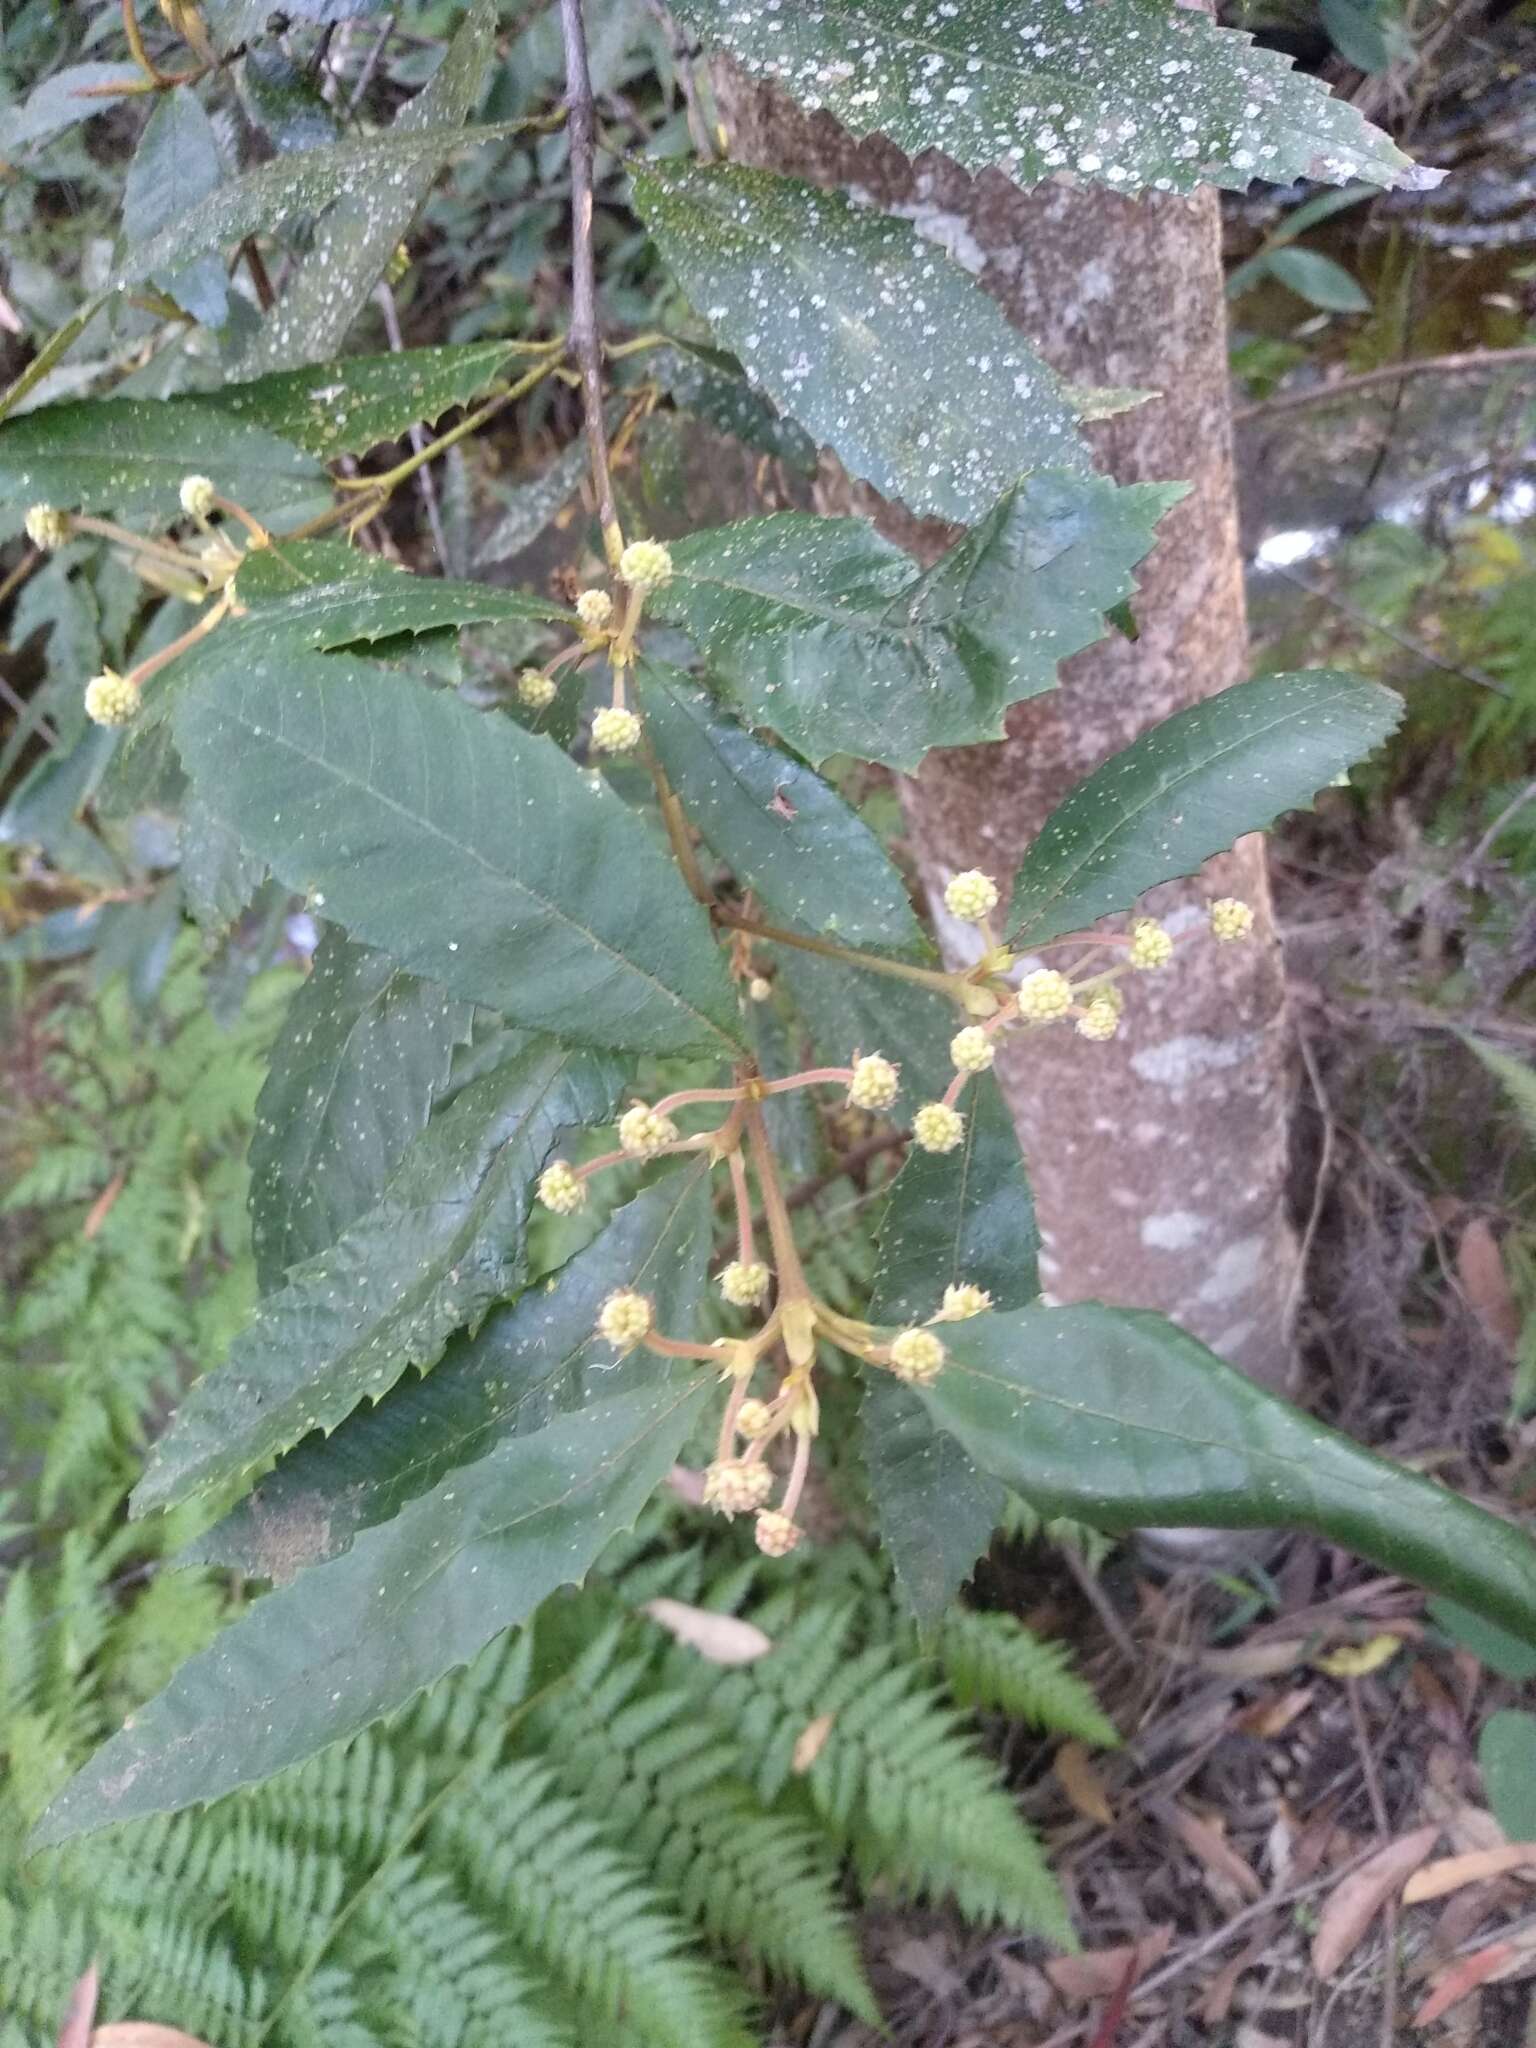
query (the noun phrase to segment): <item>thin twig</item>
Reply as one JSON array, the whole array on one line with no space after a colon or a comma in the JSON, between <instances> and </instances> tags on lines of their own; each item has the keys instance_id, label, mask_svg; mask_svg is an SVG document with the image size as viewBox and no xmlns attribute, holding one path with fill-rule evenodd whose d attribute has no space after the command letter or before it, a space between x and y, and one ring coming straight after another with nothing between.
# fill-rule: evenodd
<instances>
[{"instance_id":1,"label":"thin twig","mask_svg":"<svg viewBox=\"0 0 1536 2048\"><path fill-rule=\"evenodd\" d=\"M1424 376L1458 376L1470 374L1494 374L1503 369L1536 363L1536 346L1519 346L1501 350L1478 350L1413 359L1377 368L1295 392L1281 393L1233 410L1233 422L1239 425L1278 414L1354 396L1361 392Z\"/></svg>"},{"instance_id":2,"label":"thin twig","mask_svg":"<svg viewBox=\"0 0 1536 2048\"><path fill-rule=\"evenodd\" d=\"M699 56L699 46L687 37L663 0L648 0L649 9L668 39L678 85L683 97L688 128L696 150L707 160L717 160L719 153L701 104L695 67Z\"/></svg>"},{"instance_id":3,"label":"thin twig","mask_svg":"<svg viewBox=\"0 0 1536 2048\"><path fill-rule=\"evenodd\" d=\"M417 472L417 485L424 512L443 573L450 573L448 550L435 481L429 464L423 463ZM393 291L388 281L380 279L374 295L381 311L391 352L403 352L404 342ZM420 422L411 425L409 436L413 451L419 456L428 444L428 435Z\"/></svg>"},{"instance_id":4,"label":"thin twig","mask_svg":"<svg viewBox=\"0 0 1536 2048\"><path fill-rule=\"evenodd\" d=\"M1323 1124L1322 1145L1307 1222L1300 1243L1286 1310L1286 1327L1292 1327L1301 1294L1306 1284L1309 1263L1330 1184L1336 1140L1336 1125L1311 1042L1305 1030L1298 1028L1295 1036Z\"/></svg>"},{"instance_id":5,"label":"thin twig","mask_svg":"<svg viewBox=\"0 0 1536 2048\"><path fill-rule=\"evenodd\" d=\"M394 31L398 16L398 9L392 9L385 17L365 59L346 106L345 115L348 120L355 116L379 66L385 48Z\"/></svg>"},{"instance_id":6,"label":"thin twig","mask_svg":"<svg viewBox=\"0 0 1536 2048\"><path fill-rule=\"evenodd\" d=\"M1347 1680L1347 1694L1355 1738L1373 1821L1382 1847L1391 1840L1391 1827L1357 1678ZM1391 2048L1396 2035L1398 1988L1397 1952L1399 1928L1398 1901L1390 1895L1383 1908L1384 1948L1380 2048Z\"/></svg>"},{"instance_id":7,"label":"thin twig","mask_svg":"<svg viewBox=\"0 0 1536 2048\"><path fill-rule=\"evenodd\" d=\"M580 372L586 437L597 504L597 512L609 565L616 570L623 544L614 502L604 418L601 341L597 323L593 244L593 172L595 117L581 0L560 0L567 80L567 109L572 197L571 275L573 304L567 344Z\"/></svg>"},{"instance_id":8,"label":"thin twig","mask_svg":"<svg viewBox=\"0 0 1536 2048\"><path fill-rule=\"evenodd\" d=\"M1299 575L1287 565L1271 564L1267 569L1315 600L1332 608L1356 625L1382 636L1429 668L1454 676L1503 697L1513 694L1509 685L1480 667L1448 661L1437 655L1422 642L1361 610L1335 594Z\"/></svg>"},{"instance_id":9,"label":"thin twig","mask_svg":"<svg viewBox=\"0 0 1536 2048\"><path fill-rule=\"evenodd\" d=\"M1499 813L1478 842L1469 858L1468 867L1476 871L1489 858L1496 842L1513 818L1536 797L1536 779L1526 785Z\"/></svg>"},{"instance_id":10,"label":"thin twig","mask_svg":"<svg viewBox=\"0 0 1536 2048\"><path fill-rule=\"evenodd\" d=\"M786 1195L786 1205L791 1211L808 1206L822 1193L841 1180L854 1177L868 1164L878 1157L906 1144L908 1135L905 1130L891 1130L868 1139L838 1157L828 1169L799 1182Z\"/></svg>"}]
</instances>

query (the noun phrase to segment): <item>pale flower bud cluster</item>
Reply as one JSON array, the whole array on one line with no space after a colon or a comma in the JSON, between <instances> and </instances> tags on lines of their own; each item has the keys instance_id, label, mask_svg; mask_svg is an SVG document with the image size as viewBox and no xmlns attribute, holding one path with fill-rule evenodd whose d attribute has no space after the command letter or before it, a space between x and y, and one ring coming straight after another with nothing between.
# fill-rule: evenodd
<instances>
[{"instance_id":1,"label":"pale flower bud cluster","mask_svg":"<svg viewBox=\"0 0 1536 2048\"><path fill-rule=\"evenodd\" d=\"M24 524L27 537L32 544L45 553L63 547L73 534L73 522L70 514L45 504L35 504L26 512Z\"/></svg>"},{"instance_id":2,"label":"pale flower bud cluster","mask_svg":"<svg viewBox=\"0 0 1536 2048\"><path fill-rule=\"evenodd\" d=\"M619 1143L623 1151L633 1157L644 1159L653 1157L678 1139L678 1128L669 1116L659 1113L643 1102L637 1102L620 1117L618 1124Z\"/></svg>"},{"instance_id":3,"label":"pale flower bud cluster","mask_svg":"<svg viewBox=\"0 0 1536 2048\"><path fill-rule=\"evenodd\" d=\"M736 1307L747 1308L759 1305L767 1294L771 1277L768 1266L760 1261L745 1262L738 1260L727 1265L719 1275L720 1291L726 1302Z\"/></svg>"},{"instance_id":4,"label":"pale flower bud cluster","mask_svg":"<svg viewBox=\"0 0 1536 2048\"><path fill-rule=\"evenodd\" d=\"M534 711L543 711L553 702L557 694L557 685L552 677L537 668L527 667L520 672L517 683L517 694L520 702L527 708Z\"/></svg>"},{"instance_id":5,"label":"pale flower bud cluster","mask_svg":"<svg viewBox=\"0 0 1536 2048\"><path fill-rule=\"evenodd\" d=\"M1023 978L1017 990L1017 1005L1020 1016L1026 1021L1040 1023L1054 1021L1066 1015L1072 1007L1073 993L1070 980L1058 970L1046 968L1033 971Z\"/></svg>"},{"instance_id":6,"label":"pale flower bud cluster","mask_svg":"<svg viewBox=\"0 0 1536 2048\"><path fill-rule=\"evenodd\" d=\"M631 542L623 549L619 563L619 576L632 587L647 592L659 588L669 581L673 573L673 564L670 551L664 543L648 539Z\"/></svg>"},{"instance_id":7,"label":"pale flower bud cluster","mask_svg":"<svg viewBox=\"0 0 1536 2048\"><path fill-rule=\"evenodd\" d=\"M928 1328L910 1328L900 1332L892 1341L889 1349L890 1369L897 1378L909 1384L924 1386L931 1384L945 1365L946 1355L942 1342Z\"/></svg>"},{"instance_id":8,"label":"pale flower bud cluster","mask_svg":"<svg viewBox=\"0 0 1536 2048\"><path fill-rule=\"evenodd\" d=\"M961 1029L951 1040L949 1048L950 1058L958 1071L965 1074L978 1074L991 1068L996 1057L996 1046L992 1037L980 1026L972 1025Z\"/></svg>"},{"instance_id":9,"label":"pale flower bud cluster","mask_svg":"<svg viewBox=\"0 0 1536 2048\"><path fill-rule=\"evenodd\" d=\"M1242 899L1222 898L1212 902L1209 909L1210 929L1218 942L1229 942L1247 938L1253 931L1255 919L1252 907Z\"/></svg>"},{"instance_id":10,"label":"pale flower bud cluster","mask_svg":"<svg viewBox=\"0 0 1536 2048\"><path fill-rule=\"evenodd\" d=\"M648 1298L632 1290L624 1289L610 1294L601 1306L597 1323L598 1334L617 1349L628 1351L645 1339L653 1327L653 1308Z\"/></svg>"},{"instance_id":11,"label":"pale flower bud cluster","mask_svg":"<svg viewBox=\"0 0 1536 2048\"><path fill-rule=\"evenodd\" d=\"M638 745L641 735L641 722L638 716L626 708L611 705L602 708L594 715L591 731L592 744L597 753L620 754L631 752Z\"/></svg>"},{"instance_id":12,"label":"pale flower bud cluster","mask_svg":"<svg viewBox=\"0 0 1536 2048\"><path fill-rule=\"evenodd\" d=\"M899 1068L878 1052L857 1058L853 1063L847 1097L849 1105L871 1111L884 1111L893 1104L899 1092Z\"/></svg>"},{"instance_id":13,"label":"pale flower bud cluster","mask_svg":"<svg viewBox=\"0 0 1536 2048\"><path fill-rule=\"evenodd\" d=\"M932 1320L938 1322L961 1321L990 1310L993 1304L991 1293L971 1283L963 1282L946 1286L940 1309Z\"/></svg>"},{"instance_id":14,"label":"pale flower bud cluster","mask_svg":"<svg viewBox=\"0 0 1536 2048\"><path fill-rule=\"evenodd\" d=\"M749 1441L753 1441L767 1433L774 1420L774 1410L769 1403L754 1397L748 1397L741 1404L737 1412L735 1427L738 1434Z\"/></svg>"},{"instance_id":15,"label":"pale flower bud cluster","mask_svg":"<svg viewBox=\"0 0 1536 2048\"><path fill-rule=\"evenodd\" d=\"M179 491L181 510L191 518L208 519L215 507L217 493L212 479L204 475L192 474L183 478Z\"/></svg>"},{"instance_id":16,"label":"pale flower bud cluster","mask_svg":"<svg viewBox=\"0 0 1536 2048\"><path fill-rule=\"evenodd\" d=\"M111 669L105 669L89 681L84 692L84 708L89 719L99 726L113 728L125 726L133 720L139 710L141 699L139 687L135 682Z\"/></svg>"},{"instance_id":17,"label":"pale flower bud cluster","mask_svg":"<svg viewBox=\"0 0 1536 2048\"><path fill-rule=\"evenodd\" d=\"M1165 966L1172 957L1174 946L1172 937L1156 919L1144 917L1136 919L1132 926L1128 956L1131 966L1140 971L1152 971Z\"/></svg>"},{"instance_id":18,"label":"pale flower bud cluster","mask_svg":"<svg viewBox=\"0 0 1536 2048\"><path fill-rule=\"evenodd\" d=\"M912 1137L921 1150L931 1153L946 1154L957 1148L963 1139L966 1119L962 1113L942 1102L932 1102L921 1107L913 1118Z\"/></svg>"},{"instance_id":19,"label":"pale flower bud cluster","mask_svg":"<svg viewBox=\"0 0 1536 2048\"><path fill-rule=\"evenodd\" d=\"M761 1508L772 1493L774 1482L773 1473L761 1460L723 1459L712 1462L705 1470L702 1498L704 1505L715 1509L727 1518Z\"/></svg>"},{"instance_id":20,"label":"pale flower bud cluster","mask_svg":"<svg viewBox=\"0 0 1536 2048\"><path fill-rule=\"evenodd\" d=\"M574 1214L584 1206L587 1199L587 1188L566 1161L556 1160L543 1171L538 1184L538 1197L541 1204L555 1214L566 1215Z\"/></svg>"},{"instance_id":21,"label":"pale flower bud cluster","mask_svg":"<svg viewBox=\"0 0 1536 2048\"><path fill-rule=\"evenodd\" d=\"M575 610L579 622L588 632L600 632L609 625L613 612L613 599L607 591L596 588L582 590L575 600Z\"/></svg>"},{"instance_id":22,"label":"pale flower bud cluster","mask_svg":"<svg viewBox=\"0 0 1536 2048\"><path fill-rule=\"evenodd\" d=\"M755 1527L755 1538L758 1550L768 1557L777 1558L787 1555L798 1546L802 1533L791 1517L776 1510L765 1510L758 1515Z\"/></svg>"},{"instance_id":23,"label":"pale flower bud cluster","mask_svg":"<svg viewBox=\"0 0 1536 2048\"><path fill-rule=\"evenodd\" d=\"M956 874L947 885L944 894L946 906L952 915L965 922L979 923L995 909L999 900L999 891L995 882L981 870L973 869Z\"/></svg>"},{"instance_id":24,"label":"pale flower bud cluster","mask_svg":"<svg viewBox=\"0 0 1536 2048\"><path fill-rule=\"evenodd\" d=\"M1116 1003L1107 996L1099 995L1090 1000L1076 1024L1077 1033L1087 1041L1103 1042L1113 1038L1117 1033L1120 1025L1120 1011Z\"/></svg>"}]
</instances>

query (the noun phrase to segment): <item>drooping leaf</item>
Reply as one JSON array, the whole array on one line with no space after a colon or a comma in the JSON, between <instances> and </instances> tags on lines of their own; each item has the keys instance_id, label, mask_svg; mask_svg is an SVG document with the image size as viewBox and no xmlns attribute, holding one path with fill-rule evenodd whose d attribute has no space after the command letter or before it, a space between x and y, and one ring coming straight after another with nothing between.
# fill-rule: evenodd
<instances>
[{"instance_id":1,"label":"drooping leaf","mask_svg":"<svg viewBox=\"0 0 1536 2048\"><path fill-rule=\"evenodd\" d=\"M255 372L284 369L335 355L423 202L448 151L433 149L414 159L402 154L390 166L331 185L330 203L248 358L248 367ZM399 114L384 140L403 151L436 136L468 141L474 131L459 131L477 101L494 46L497 12L492 0L475 0L453 36L440 66L420 93ZM322 153L330 156L358 148L359 144L341 142ZM300 161L290 156L278 159L278 164Z\"/></svg>"},{"instance_id":2,"label":"drooping leaf","mask_svg":"<svg viewBox=\"0 0 1536 2048\"><path fill-rule=\"evenodd\" d=\"M1522 1709L1505 1709L1491 1715L1479 1737L1478 1757L1489 1805L1508 1841L1526 1843L1536 1838L1536 1715Z\"/></svg>"},{"instance_id":3,"label":"drooping leaf","mask_svg":"<svg viewBox=\"0 0 1536 2048\"><path fill-rule=\"evenodd\" d=\"M626 1068L615 1059L535 1039L500 1067L463 1089L414 1141L379 1200L332 1245L295 1268L283 1289L267 1297L223 1364L194 1384L159 1441L133 1499L137 1511L170 1505L200 1488L233 1478L291 1446L312 1429L332 1429L364 1400L380 1400L408 1367L433 1365L454 1329L477 1321L491 1304L515 1292L525 1277L524 1230L534 1179L561 1128L606 1121L618 1099Z\"/></svg>"},{"instance_id":4,"label":"drooping leaf","mask_svg":"<svg viewBox=\"0 0 1536 2048\"><path fill-rule=\"evenodd\" d=\"M637 670L647 735L683 808L715 853L754 891L771 919L804 927L855 946L903 952L922 950L925 944L904 883L873 833L826 782L782 750L744 729L704 690L677 669L646 660Z\"/></svg>"},{"instance_id":5,"label":"drooping leaf","mask_svg":"<svg viewBox=\"0 0 1536 2048\"><path fill-rule=\"evenodd\" d=\"M739 364L730 355L700 344L680 341L643 358L644 375L660 382L678 406L750 446L776 457L801 474L812 475L816 467L816 445L793 420L782 417L747 380Z\"/></svg>"},{"instance_id":6,"label":"drooping leaf","mask_svg":"<svg viewBox=\"0 0 1536 2048\"><path fill-rule=\"evenodd\" d=\"M306 654L280 647L206 672L175 700L174 727L183 762L197 789L289 887L313 892L317 906L356 937L461 998L500 1011L513 1023L623 1049L726 1054L739 1043L734 999L708 921L642 823L599 778L584 774L561 751L498 715L474 711L458 697L344 655Z\"/></svg>"},{"instance_id":7,"label":"drooping leaf","mask_svg":"<svg viewBox=\"0 0 1536 2048\"><path fill-rule=\"evenodd\" d=\"M1394 693L1346 673L1319 669L1258 677L1207 698L1152 728L1084 781L1049 818L1022 860L1013 884L1010 925L1018 945L1029 946L1085 928L1102 916L1127 909L1155 884L1196 872L1204 860L1288 810L1309 806L1317 792L1381 743L1397 725L1403 706Z\"/></svg>"},{"instance_id":8,"label":"drooping leaf","mask_svg":"<svg viewBox=\"0 0 1536 2048\"><path fill-rule=\"evenodd\" d=\"M976 1462L1046 1515L1072 1515L1112 1532L1151 1526L1305 1529L1437 1591L1519 1634L1536 1634L1536 1547L1525 1534L1434 1483L1379 1458L1237 1373L1174 1325L1155 1315L1089 1303L981 1316L946 1329L948 1364L922 1397L936 1423L953 1433Z\"/></svg>"},{"instance_id":9,"label":"drooping leaf","mask_svg":"<svg viewBox=\"0 0 1536 2048\"><path fill-rule=\"evenodd\" d=\"M1038 1295L1038 1240L1032 1198L1010 1113L994 1076L988 1072L969 1085L965 1096L966 1130L960 1147L944 1156L911 1149L888 1197L869 1315L878 1324L903 1325L925 1322L940 1308L946 1287L967 1282L988 1292L997 1310L1019 1308ZM868 1374L861 1406L864 1447L882 1538L906 1601L923 1625L933 1622L954 1597L1003 1518L1007 1489L979 1469L955 1437L936 1427L916 1393L884 1372Z\"/></svg>"},{"instance_id":10,"label":"drooping leaf","mask_svg":"<svg viewBox=\"0 0 1536 2048\"><path fill-rule=\"evenodd\" d=\"M517 1300L495 1309L474 1335L456 1335L431 1373L399 1383L381 1404L357 1411L328 1437L312 1436L297 1446L235 1510L194 1546L189 1558L276 1580L341 1552L359 1531L391 1518L405 1504L512 1435L529 1435L559 1417L637 1390L667 1376L671 1368L642 1348L616 1362L612 1349L593 1332L605 1296L622 1285L637 1288L653 1300L658 1329L685 1340L694 1335L712 1237L707 1166L692 1161L619 1209L605 1228L550 1281L532 1284Z\"/></svg>"},{"instance_id":11,"label":"drooping leaf","mask_svg":"<svg viewBox=\"0 0 1536 2048\"><path fill-rule=\"evenodd\" d=\"M269 1290L289 1268L329 1246L377 1201L408 1146L425 1125L434 1099L447 1082L454 1048L468 1037L472 1008L332 928L321 939L310 976L290 1004L258 1102L250 1150L252 1239L261 1286Z\"/></svg>"},{"instance_id":12,"label":"drooping leaf","mask_svg":"<svg viewBox=\"0 0 1536 2048\"><path fill-rule=\"evenodd\" d=\"M330 488L318 463L308 454L195 398L173 401L98 399L46 406L0 424L0 505L25 506L38 502L135 521L169 521L181 517L178 494L182 479L191 471L215 478L221 491L263 518L321 508L330 501Z\"/></svg>"},{"instance_id":13,"label":"drooping leaf","mask_svg":"<svg viewBox=\"0 0 1536 2048\"><path fill-rule=\"evenodd\" d=\"M1350 272L1334 259L1317 251L1283 246L1271 252L1264 260L1265 267L1271 275L1311 305L1322 310L1349 313L1369 312L1372 300Z\"/></svg>"},{"instance_id":14,"label":"drooping leaf","mask_svg":"<svg viewBox=\"0 0 1536 2048\"><path fill-rule=\"evenodd\" d=\"M143 83L143 76L135 64L91 62L65 67L39 82L24 101L0 111L0 159L15 160L27 150L50 141L72 127L113 106Z\"/></svg>"},{"instance_id":15,"label":"drooping leaf","mask_svg":"<svg viewBox=\"0 0 1536 2048\"><path fill-rule=\"evenodd\" d=\"M341 129L338 113L323 96L320 77L290 60L278 46L266 47L259 43L247 51L238 74L241 99L253 123L280 152L321 147L340 138Z\"/></svg>"},{"instance_id":16,"label":"drooping leaf","mask_svg":"<svg viewBox=\"0 0 1536 2048\"><path fill-rule=\"evenodd\" d=\"M479 564L505 560L529 546L577 492L590 465L584 440L578 439L570 443L540 474L513 486L507 494L504 513L477 551L476 559Z\"/></svg>"},{"instance_id":17,"label":"drooping leaf","mask_svg":"<svg viewBox=\"0 0 1536 2048\"><path fill-rule=\"evenodd\" d=\"M409 350L390 355L348 357L295 370L279 371L187 400L168 400L167 426L175 432L176 409L189 402L257 426L327 461L345 453L362 453L380 443L395 440L416 422L431 423L452 407L466 405L493 383L512 350L507 343L493 342Z\"/></svg>"},{"instance_id":18,"label":"drooping leaf","mask_svg":"<svg viewBox=\"0 0 1536 2048\"><path fill-rule=\"evenodd\" d=\"M776 81L804 106L825 109L856 135L883 134L910 156L936 148L975 173L996 165L1020 185L1034 184L1065 170L1128 193L1144 187L1188 193L1203 181L1242 191L1257 177L1276 183L1359 178L1384 186L1415 184L1414 165L1352 106L1293 68L1292 60L1169 0L1119 0L1084 7L1081 0L820 0L812 7L782 7L773 0L681 0L678 16L756 75Z\"/></svg>"},{"instance_id":19,"label":"drooping leaf","mask_svg":"<svg viewBox=\"0 0 1536 2048\"><path fill-rule=\"evenodd\" d=\"M1043 467L1088 468L1073 410L1053 372L1029 350L992 300L954 263L908 225L804 184L739 167L697 167L650 165L634 176L635 201L663 256L697 311L782 409L838 454L847 469L918 512L969 524L1027 471Z\"/></svg>"},{"instance_id":20,"label":"drooping leaf","mask_svg":"<svg viewBox=\"0 0 1536 2048\"><path fill-rule=\"evenodd\" d=\"M843 750L910 771L928 749L1001 738L1006 707L1055 686L1058 663L1103 635L1105 614L1135 589L1131 571L1153 544L1156 522L1183 487L1155 485L1117 487L1107 479L1046 470L1018 482L926 573L863 521L782 513L696 533L672 544L675 573L655 606L699 643L750 719L773 728L816 761Z\"/></svg>"},{"instance_id":21,"label":"drooping leaf","mask_svg":"<svg viewBox=\"0 0 1536 2048\"><path fill-rule=\"evenodd\" d=\"M125 174L122 208L123 235L130 248L153 237L166 222L181 215L190 204L205 202L224 180L224 169L210 118L190 85L160 95ZM186 263L172 262L150 273L152 280L198 321L213 327L222 326L228 314L228 287L223 262L217 254L203 254Z\"/></svg>"},{"instance_id":22,"label":"drooping leaf","mask_svg":"<svg viewBox=\"0 0 1536 2048\"><path fill-rule=\"evenodd\" d=\"M114 1821L180 1809L265 1778L388 1714L442 1674L468 1662L489 1639L522 1620L556 1587L580 1580L609 1538L630 1526L677 1456L709 1388L696 1372L682 1366L662 1382L561 1419L534 1435L511 1437L407 1506L393 1520L362 1533L347 1552L260 1600L178 1674L69 1784L38 1825L34 1845L53 1844Z\"/></svg>"}]
</instances>

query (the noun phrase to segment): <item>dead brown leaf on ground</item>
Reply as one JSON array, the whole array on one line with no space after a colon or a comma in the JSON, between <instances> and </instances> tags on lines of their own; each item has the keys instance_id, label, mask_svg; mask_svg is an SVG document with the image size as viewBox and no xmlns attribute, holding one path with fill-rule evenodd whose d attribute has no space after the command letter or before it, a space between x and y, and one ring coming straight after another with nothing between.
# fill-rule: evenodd
<instances>
[{"instance_id":1,"label":"dead brown leaf on ground","mask_svg":"<svg viewBox=\"0 0 1536 2048\"><path fill-rule=\"evenodd\" d=\"M1360 1942L1381 1910L1432 1851L1442 1831L1437 1823L1414 1830L1390 1842L1342 1881L1329 1896L1320 1913L1311 1953L1313 1971L1322 1983L1332 1979Z\"/></svg>"}]
</instances>

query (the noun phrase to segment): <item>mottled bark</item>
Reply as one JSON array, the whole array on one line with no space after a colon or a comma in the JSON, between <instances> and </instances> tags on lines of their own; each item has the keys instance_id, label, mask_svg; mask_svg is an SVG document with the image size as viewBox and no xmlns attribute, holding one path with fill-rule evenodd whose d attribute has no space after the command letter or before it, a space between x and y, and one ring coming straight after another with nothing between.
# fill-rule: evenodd
<instances>
[{"instance_id":1,"label":"mottled bark","mask_svg":"<svg viewBox=\"0 0 1536 2048\"><path fill-rule=\"evenodd\" d=\"M935 753L905 793L906 813L947 954L957 962L973 956L974 931L946 919L938 891L953 870L977 864L1005 880L1050 811L1083 776L1153 722L1247 673L1246 626L1233 485L1217 199L1209 191L1190 201L1051 186L1025 194L994 172L973 179L939 156L910 161L879 139L856 144L825 115L806 117L776 93L727 72L717 82L738 157L853 190L910 219L974 273L1054 367L1072 383L1151 388L1162 397L1089 430L1100 465L1118 480L1189 479L1193 490L1165 519L1157 548L1140 573L1137 642L1114 636L1065 665L1062 691L1014 709L1004 745ZM1289 1087L1282 965L1270 911L1263 844L1256 836L1213 863L1202 878L1157 890L1146 904L1183 940L1173 968L1134 978L1119 1039L1095 1046L1062 1029L1014 1040L999 1064L1029 1161L1043 1227L1045 1283L1058 1299L1095 1298L1162 1309L1256 1379L1281 1389L1292 1381L1291 1311L1299 1266L1285 1198ZM1238 894L1256 907L1256 935L1249 945L1218 947L1204 931L1203 905L1216 894ZM930 555L943 533L862 491L847 492L901 543Z\"/></svg>"}]
</instances>

